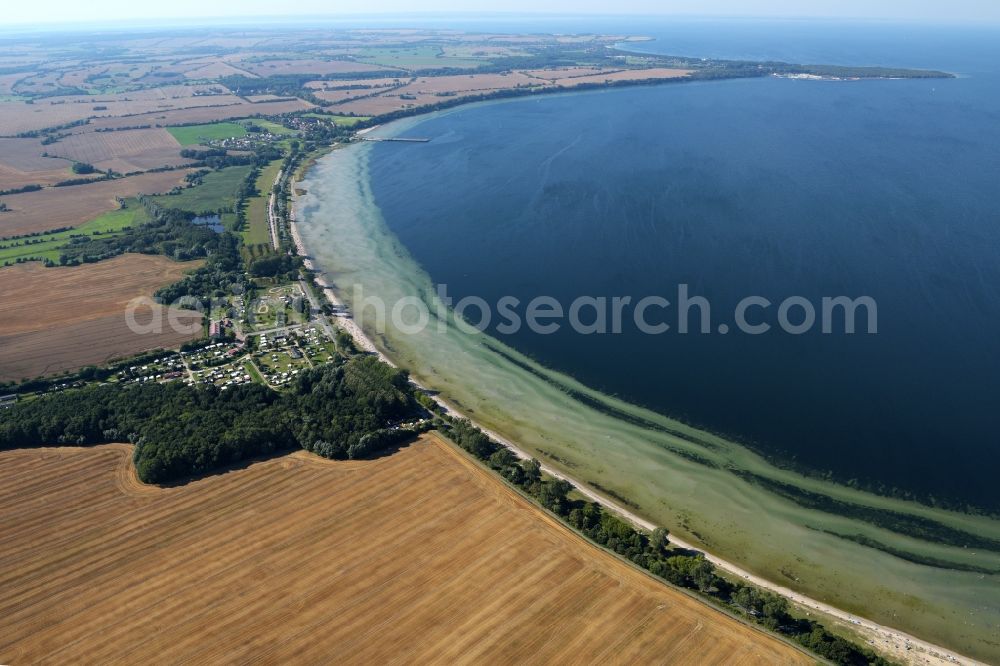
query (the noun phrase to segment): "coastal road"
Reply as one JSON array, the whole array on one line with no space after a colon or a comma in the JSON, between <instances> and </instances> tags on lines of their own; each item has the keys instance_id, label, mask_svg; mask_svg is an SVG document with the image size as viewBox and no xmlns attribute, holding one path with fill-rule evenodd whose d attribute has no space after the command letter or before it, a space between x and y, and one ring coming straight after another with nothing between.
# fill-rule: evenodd
<instances>
[{"instance_id":1,"label":"coastal road","mask_svg":"<svg viewBox=\"0 0 1000 666\"><path fill-rule=\"evenodd\" d=\"M315 314L314 319L318 321L331 340L336 340L335 334L327 316L322 313L320 303L318 299L313 293L305 281L300 279L299 282L300 289L310 302L311 308ZM352 334L353 339L353 332L347 331ZM338 303L333 304L338 306Z\"/></svg>"},{"instance_id":2,"label":"coastal road","mask_svg":"<svg viewBox=\"0 0 1000 666\"><path fill-rule=\"evenodd\" d=\"M268 221L273 248L276 250L279 249L279 240L277 230L277 224L275 211L276 199L276 189L284 170L279 170L274 181L268 204Z\"/></svg>"}]
</instances>

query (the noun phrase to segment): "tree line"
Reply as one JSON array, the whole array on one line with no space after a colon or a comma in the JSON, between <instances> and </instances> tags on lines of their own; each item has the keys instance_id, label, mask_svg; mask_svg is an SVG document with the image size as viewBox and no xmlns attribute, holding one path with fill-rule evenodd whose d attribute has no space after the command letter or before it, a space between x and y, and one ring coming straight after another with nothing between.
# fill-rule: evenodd
<instances>
[{"instance_id":1,"label":"tree line","mask_svg":"<svg viewBox=\"0 0 1000 666\"><path fill-rule=\"evenodd\" d=\"M593 541L667 582L693 591L763 627L786 637L834 663L852 666L886 666L890 663L867 647L858 645L833 634L815 620L794 617L785 598L744 583L731 581L718 574L713 564L698 553L669 547L668 531L659 527L650 534L639 530L606 510L598 503L567 497L573 487L569 482L544 475L537 459L521 460L508 448L492 440L469 422L439 414L437 418L448 437L548 510ZM418 395L427 407L437 407L426 396Z\"/></svg>"},{"instance_id":2,"label":"tree line","mask_svg":"<svg viewBox=\"0 0 1000 666\"><path fill-rule=\"evenodd\" d=\"M370 356L340 357L333 363L301 373L288 391L278 392L258 384L235 385L223 390L213 386L190 386L180 382L92 385L21 402L6 410L0 418L0 449L33 447L41 445L82 445L126 441L135 444L133 459L139 478L145 483L165 483L204 474L253 458L299 447L333 459L371 457L417 434L411 430L391 427L396 423L419 414L406 373L391 367Z\"/></svg>"}]
</instances>

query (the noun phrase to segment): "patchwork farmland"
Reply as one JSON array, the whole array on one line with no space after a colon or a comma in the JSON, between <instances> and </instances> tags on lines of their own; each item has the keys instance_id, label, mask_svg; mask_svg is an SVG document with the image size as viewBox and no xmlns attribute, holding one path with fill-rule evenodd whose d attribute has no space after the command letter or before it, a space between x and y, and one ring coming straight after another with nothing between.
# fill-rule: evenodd
<instances>
[{"instance_id":1,"label":"patchwork farmland","mask_svg":"<svg viewBox=\"0 0 1000 666\"><path fill-rule=\"evenodd\" d=\"M423 76L402 82L390 88L378 83L378 79L368 82L368 88L330 90L329 82L315 93L317 97L331 103L330 111L369 115L378 115L422 107L431 107L449 98L472 98L504 90L519 89L568 89L587 84L596 85L642 81L664 81L691 76L692 70L661 68L626 70L607 68L559 68L561 69L515 71L493 74L471 74L436 76ZM316 87L317 81L310 84Z\"/></svg>"},{"instance_id":2,"label":"patchwork farmland","mask_svg":"<svg viewBox=\"0 0 1000 666\"><path fill-rule=\"evenodd\" d=\"M180 156L181 147L177 140L165 129L139 129L115 132L95 132L71 135L61 140L49 149L49 154L78 162L89 163L101 170L113 170L122 174L167 166L177 166L191 161Z\"/></svg>"},{"instance_id":3,"label":"patchwork farmland","mask_svg":"<svg viewBox=\"0 0 1000 666\"><path fill-rule=\"evenodd\" d=\"M184 182L185 170L144 173L131 177L60 188L48 188L33 192L5 196L2 201L10 209L0 215L0 237L9 237L79 225L120 207L116 199L132 197L138 194L151 194L167 192Z\"/></svg>"}]
</instances>

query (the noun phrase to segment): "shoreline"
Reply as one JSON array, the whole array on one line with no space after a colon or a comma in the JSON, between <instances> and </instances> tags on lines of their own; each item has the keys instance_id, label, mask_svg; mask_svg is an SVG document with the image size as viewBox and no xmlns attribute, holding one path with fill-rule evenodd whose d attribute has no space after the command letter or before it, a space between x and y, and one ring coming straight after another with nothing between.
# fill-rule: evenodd
<instances>
[{"instance_id":1,"label":"shoreline","mask_svg":"<svg viewBox=\"0 0 1000 666\"><path fill-rule=\"evenodd\" d=\"M699 552L723 572L785 597L805 612L817 612L848 625L850 630L860 636L871 646L881 653L908 663L935 664L963 663L976 664L983 663L907 633L837 608L745 570L741 567L671 534L670 542L679 547ZM570 475L545 463L541 463L542 470L550 475L567 481L581 494L609 509L637 527L647 530L653 530L657 525L639 516L609 497L590 488ZM298 255L304 257L304 264L314 274L316 283L327 300L340 309L346 304L337 296L335 289L318 271L307 250L298 228L296 201L294 197L288 224ZM468 417L459 409L435 393L433 389L413 380L416 386L426 391L449 416L468 420L487 435L508 448L522 460L535 457L506 437ZM349 334L357 347L367 352L377 354L382 361L394 367L398 367L349 316L333 316L334 322ZM377 124L366 132L385 126ZM300 175L305 179L308 169Z\"/></svg>"}]
</instances>

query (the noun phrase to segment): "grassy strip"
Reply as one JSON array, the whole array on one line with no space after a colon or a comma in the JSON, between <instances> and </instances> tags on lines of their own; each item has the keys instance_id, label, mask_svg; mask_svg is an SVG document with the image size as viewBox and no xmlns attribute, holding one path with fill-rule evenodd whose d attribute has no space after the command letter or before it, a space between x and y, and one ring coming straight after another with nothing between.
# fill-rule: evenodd
<instances>
[{"instance_id":1,"label":"grassy strip","mask_svg":"<svg viewBox=\"0 0 1000 666\"><path fill-rule=\"evenodd\" d=\"M262 385L267 386L269 385L267 383L258 371L256 367L253 363L248 361L244 363L244 368L248 375L249 374L254 381Z\"/></svg>"},{"instance_id":2,"label":"grassy strip","mask_svg":"<svg viewBox=\"0 0 1000 666\"><path fill-rule=\"evenodd\" d=\"M360 116L334 115L318 113L307 113L302 115L305 117L316 118L329 121L339 126L348 127L353 127L359 123L371 120L371 116Z\"/></svg>"},{"instance_id":3,"label":"grassy strip","mask_svg":"<svg viewBox=\"0 0 1000 666\"><path fill-rule=\"evenodd\" d=\"M263 245L271 243L268 219L268 207L269 199L277 173L281 167L283 160L275 160L265 168L261 170L256 182L256 190L258 194L248 200L247 209L247 225L243 235L245 243L249 245L259 244Z\"/></svg>"},{"instance_id":4,"label":"grassy strip","mask_svg":"<svg viewBox=\"0 0 1000 666\"><path fill-rule=\"evenodd\" d=\"M206 174L203 178L201 184L194 187L183 189L178 193L148 197L150 201L162 207L208 214L233 211L238 193L252 167L248 166L235 166Z\"/></svg>"},{"instance_id":5,"label":"grassy strip","mask_svg":"<svg viewBox=\"0 0 1000 666\"><path fill-rule=\"evenodd\" d=\"M0 241L0 264L5 265L35 260L58 262L61 250L77 238L97 236L107 237L121 234L124 229L142 224L147 218L145 211L136 199L129 199L126 204L126 208L108 212L95 219L74 228L49 234L43 234Z\"/></svg>"},{"instance_id":6,"label":"grassy strip","mask_svg":"<svg viewBox=\"0 0 1000 666\"><path fill-rule=\"evenodd\" d=\"M207 141L220 140L236 137L244 137L247 133L246 128L240 124L232 122L223 122L198 125L167 127L167 131L183 146L196 145Z\"/></svg>"},{"instance_id":7,"label":"grassy strip","mask_svg":"<svg viewBox=\"0 0 1000 666\"><path fill-rule=\"evenodd\" d=\"M287 128L280 124L272 121L261 119L253 119L247 122L250 124L259 127L265 131L275 135L284 136L292 135L296 134L296 130Z\"/></svg>"},{"instance_id":8,"label":"grassy strip","mask_svg":"<svg viewBox=\"0 0 1000 666\"><path fill-rule=\"evenodd\" d=\"M398 48L400 47L373 48L367 49L357 58L361 61L383 66L406 69L477 68L492 64L488 61L445 56L439 46L420 46Z\"/></svg>"}]
</instances>

